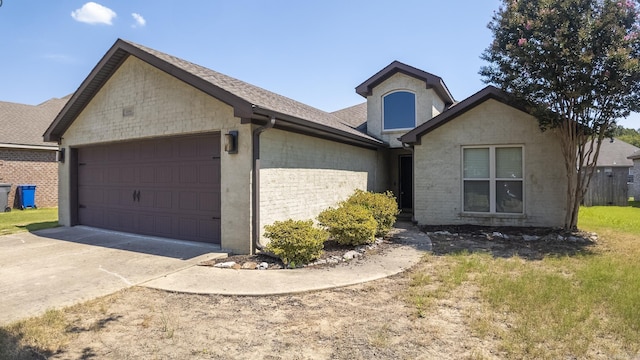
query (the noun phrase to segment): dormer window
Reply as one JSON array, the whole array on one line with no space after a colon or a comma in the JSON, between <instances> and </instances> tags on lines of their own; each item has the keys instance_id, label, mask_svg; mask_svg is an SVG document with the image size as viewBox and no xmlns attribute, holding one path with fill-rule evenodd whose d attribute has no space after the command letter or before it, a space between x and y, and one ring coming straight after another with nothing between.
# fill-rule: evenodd
<instances>
[{"instance_id":1,"label":"dormer window","mask_svg":"<svg viewBox=\"0 0 640 360\"><path fill-rule=\"evenodd\" d=\"M416 125L416 97L414 93L406 91L396 91L383 96L383 130L398 130L413 129Z\"/></svg>"}]
</instances>

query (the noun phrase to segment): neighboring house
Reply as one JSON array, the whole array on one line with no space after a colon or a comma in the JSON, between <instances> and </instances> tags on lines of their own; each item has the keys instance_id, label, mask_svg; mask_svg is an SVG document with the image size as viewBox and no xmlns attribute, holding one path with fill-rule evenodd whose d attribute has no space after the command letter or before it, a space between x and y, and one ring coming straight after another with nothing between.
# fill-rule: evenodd
<instances>
[{"instance_id":1,"label":"neighboring house","mask_svg":"<svg viewBox=\"0 0 640 360\"><path fill-rule=\"evenodd\" d=\"M583 201L584 206L604 206L608 205L619 206L628 206L628 197L632 196L633 186L630 176L633 166L633 161L627 157L636 151L640 150L640 148L634 146L616 138L612 139L605 139L601 144L600 150L596 167Z\"/></svg>"},{"instance_id":2,"label":"neighboring house","mask_svg":"<svg viewBox=\"0 0 640 360\"><path fill-rule=\"evenodd\" d=\"M65 226L81 224L110 229L179 239L212 242L234 253L251 253L262 240L263 227L277 220L314 218L321 210L337 204L357 189L376 191L393 190L398 196L400 206L420 224L470 224L528 226L560 226L563 222L566 176L561 162L548 160L562 157L558 137L539 131L536 119L512 105L506 94L491 86L457 104L440 77L395 61L356 88L356 92L366 98L366 102L331 114L211 70L134 43L118 40L90 73L45 133L45 140L58 142L66 155L59 167L59 220Z\"/></svg>"},{"instance_id":3,"label":"neighboring house","mask_svg":"<svg viewBox=\"0 0 640 360\"><path fill-rule=\"evenodd\" d=\"M634 201L640 201L640 149L631 155L627 158L633 162L633 166L629 169L629 197L634 197Z\"/></svg>"},{"instance_id":4,"label":"neighboring house","mask_svg":"<svg viewBox=\"0 0 640 360\"><path fill-rule=\"evenodd\" d=\"M58 191L58 166L56 162L56 152L59 146L54 142L44 142L42 136L49 125L71 96L60 99L52 99L36 106L6 102L0 102L0 183L8 183L12 184L9 200L9 207L15 205L15 195L17 185L25 184L36 185L35 204L40 207L57 207Z\"/></svg>"}]
</instances>

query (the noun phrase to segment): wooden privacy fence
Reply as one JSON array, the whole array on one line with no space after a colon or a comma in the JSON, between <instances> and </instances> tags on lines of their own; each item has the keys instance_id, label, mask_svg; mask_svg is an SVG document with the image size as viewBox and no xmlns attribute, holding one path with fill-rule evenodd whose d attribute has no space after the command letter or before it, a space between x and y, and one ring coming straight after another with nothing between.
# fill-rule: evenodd
<instances>
[{"instance_id":1,"label":"wooden privacy fence","mask_svg":"<svg viewBox=\"0 0 640 360\"><path fill-rule=\"evenodd\" d=\"M629 171L629 167L598 167L594 173L582 203L586 206L628 206L628 185L627 183Z\"/></svg>"}]
</instances>

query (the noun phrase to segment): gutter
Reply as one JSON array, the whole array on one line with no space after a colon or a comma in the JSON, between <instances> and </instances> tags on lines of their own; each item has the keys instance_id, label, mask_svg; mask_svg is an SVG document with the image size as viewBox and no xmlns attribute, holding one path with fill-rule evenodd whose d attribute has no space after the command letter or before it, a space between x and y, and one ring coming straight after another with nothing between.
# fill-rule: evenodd
<instances>
[{"instance_id":1,"label":"gutter","mask_svg":"<svg viewBox=\"0 0 640 360\"><path fill-rule=\"evenodd\" d=\"M0 143L0 148L24 149L33 150L57 150L60 148L56 145L28 145L5 143Z\"/></svg>"},{"instance_id":2,"label":"gutter","mask_svg":"<svg viewBox=\"0 0 640 360\"><path fill-rule=\"evenodd\" d=\"M264 246L260 241L260 213L259 209L260 203L260 188L259 184L260 180L260 135L264 132L274 127L276 120L275 116L271 116L270 121L265 125L258 128L253 131L252 146L253 169L252 190L253 195L252 214L253 224L252 228L253 252L254 254L258 250L264 250Z\"/></svg>"}]
</instances>

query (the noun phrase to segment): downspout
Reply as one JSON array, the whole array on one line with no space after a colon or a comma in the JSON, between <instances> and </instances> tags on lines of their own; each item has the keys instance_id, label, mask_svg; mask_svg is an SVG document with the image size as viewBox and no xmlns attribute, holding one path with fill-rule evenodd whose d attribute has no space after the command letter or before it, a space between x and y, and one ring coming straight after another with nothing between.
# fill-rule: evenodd
<instances>
[{"instance_id":1,"label":"downspout","mask_svg":"<svg viewBox=\"0 0 640 360\"><path fill-rule=\"evenodd\" d=\"M252 147L253 153L253 171L252 188L253 200L252 209L253 227L252 231L253 245L253 253L256 253L256 250L263 250L264 246L260 241L260 212L259 208L260 204L260 188L259 184L260 180L260 135L264 132L274 127L276 120L275 116L271 116L270 121L265 125L258 128L253 131Z\"/></svg>"}]
</instances>

